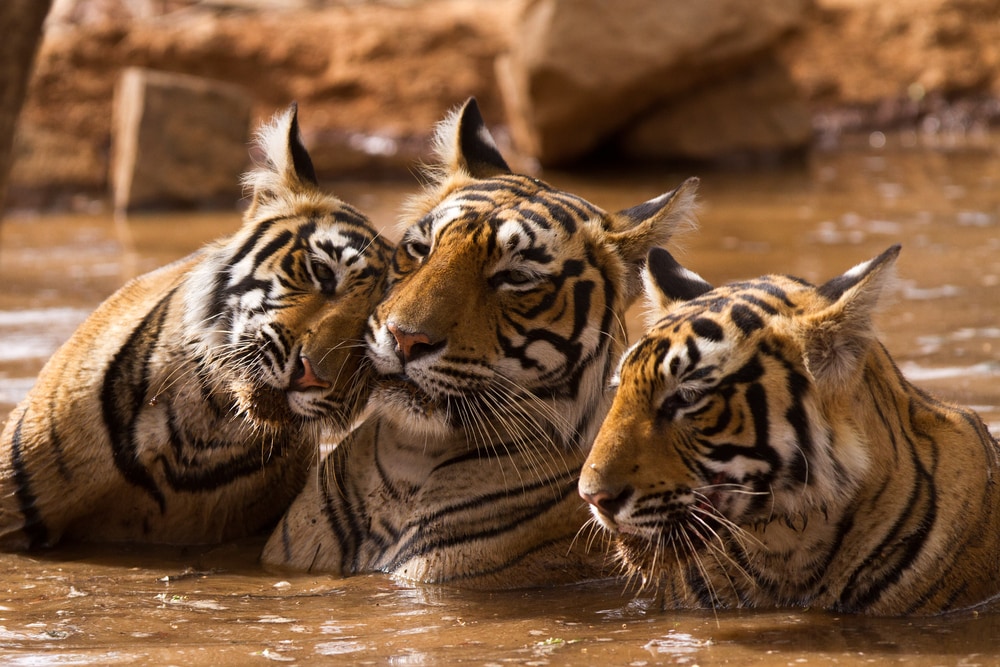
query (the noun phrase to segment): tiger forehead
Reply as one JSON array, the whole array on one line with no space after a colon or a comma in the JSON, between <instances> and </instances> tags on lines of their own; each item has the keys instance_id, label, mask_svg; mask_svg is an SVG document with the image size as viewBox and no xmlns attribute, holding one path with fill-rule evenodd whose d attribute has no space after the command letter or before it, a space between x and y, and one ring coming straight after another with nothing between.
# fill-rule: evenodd
<instances>
[{"instance_id":1,"label":"tiger forehead","mask_svg":"<svg viewBox=\"0 0 1000 667\"><path fill-rule=\"evenodd\" d=\"M717 341L722 340L727 329L748 336L766 327L768 322L774 317L793 317L802 313L815 293L815 288L803 280L787 276L767 276L762 278L724 285L677 306L655 325L654 329L662 333L689 333L697 337Z\"/></svg>"},{"instance_id":2,"label":"tiger forehead","mask_svg":"<svg viewBox=\"0 0 1000 667\"><path fill-rule=\"evenodd\" d=\"M307 242L310 249L315 253L321 254L339 262L346 262L351 261L365 263L369 261L377 260L378 255L373 244L374 238L371 234L362 229L335 225L320 228L315 230L307 236Z\"/></svg>"},{"instance_id":3,"label":"tiger forehead","mask_svg":"<svg viewBox=\"0 0 1000 667\"><path fill-rule=\"evenodd\" d=\"M527 234L555 233L573 234L581 223L604 216L604 212L587 201L569 193L554 189L538 179L520 175L505 175L476 182L456 190L421 221L428 226L430 234L436 237L449 228L459 229L466 234L472 227L482 227L495 234L502 229L507 236L514 234L518 226Z\"/></svg>"}]
</instances>

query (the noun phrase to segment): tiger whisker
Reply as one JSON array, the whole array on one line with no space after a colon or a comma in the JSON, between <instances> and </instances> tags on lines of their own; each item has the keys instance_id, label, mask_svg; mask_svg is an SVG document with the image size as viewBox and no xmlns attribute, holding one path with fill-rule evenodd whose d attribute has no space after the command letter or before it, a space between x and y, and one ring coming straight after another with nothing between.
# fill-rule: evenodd
<instances>
[{"instance_id":1,"label":"tiger whisker","mask_svg":"<svg viewBox=\"0 0 1000 667\"><path fill-rule=\"evenodd\" d=\"M753 585L753 578L728 552L725 542L715 529L694 512L688 515L691 520L697 521L702 528L708 533L711 538L702 540L706 549L720 567L719 568L737 599L740 597L727 565L739 573L749 582Z\"/></svg>"}]
</instances>

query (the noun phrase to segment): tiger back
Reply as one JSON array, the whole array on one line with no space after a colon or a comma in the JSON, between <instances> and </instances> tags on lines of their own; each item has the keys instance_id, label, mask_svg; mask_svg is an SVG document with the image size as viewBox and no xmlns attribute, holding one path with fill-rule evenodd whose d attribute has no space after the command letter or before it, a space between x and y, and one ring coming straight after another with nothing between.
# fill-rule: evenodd
<instances>
[{"instance_id":1,"label":"tiger back","mask_svg":"<svg viewBox=\"0 0 1000 667\"><path fill-rule=\"evenodd\" d=\"M662 595L666 607L809 607L841 612L881 615L930 614L971 607L1000 595L1000 447L974 411L939 401L907 382L874 332L871 317L900 249L896 246L818 287L792 277L774 275L714 288L678 265L666 251L652 252L646 274L647 291L658 321L624 356L617 374L615 399L580 475L580 494L591 503L595 520L609 532L623 569Z\"/></svg>"},{"instance_id":2,"label":"tiger back","mask_svg":"<svg viewBox=\"0 0 1000 667\"><path fill-rule=\"evenodd\" d=\"M421 582L446 582L466 587L497 588L550 584L601 575L604 557L572 541L588 516L575 491L579 469L607 406L605 387L614 360L624 347L623 312L640 289L639 267L649 248L661 244L692 222L695 182L619 213L607 213L587 201L528 176L512 173L487 130L473 99L439 125L437 148L440 162L426 191L411 202L403 220L405 230L392 259L389 290L370 321L369 353L378 376L371 403L374 412L324 459L265 547L265 564L343 574L378 571Z\"/></svg>"},{"instance_id":3,"label":"tiger back","mask_svg":"<svg viewBox=\"0 0 1000 667\"><path fill-rule=\"evenodd\" d=\"M63 539L173 543L209 543L256 533L274 524L299 489L317 453L319 433L325 427L346 429L366 402L370 366L364 358L363 329L368 314L382 293L390 250L360 212L318 188L310 159L299 138L294 104L262 129L257 138L265 163L245 177L254 194L240 230L170 265L134 279L101 304L46 364L31 391L9 416L0 441L0 548L7 550L51 546Z\"/></svg>"}]
</instances>

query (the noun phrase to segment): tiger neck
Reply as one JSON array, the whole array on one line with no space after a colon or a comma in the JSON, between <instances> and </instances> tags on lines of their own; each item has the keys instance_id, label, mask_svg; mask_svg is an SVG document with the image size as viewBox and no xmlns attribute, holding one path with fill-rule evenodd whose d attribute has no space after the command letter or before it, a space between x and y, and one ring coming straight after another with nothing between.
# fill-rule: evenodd
<instances>
[{"instance_id":1,"label":"tiger neck","mask_svg":"<svg viewBox=\"0 0 1000 667\"><path fill-rule=\"evenodd\" d=\"M839 480L840 493L828 496L822 504L805 507L797 514L787 509L750 529L751 536L728 546L735 561L750 564L747 570L757 573L752 586L743 594L764 604L774 599L793 600L807 605L820 588L829 596L837 593L833 578L842 576L845 589L855 580L865 581L866 575L911 546L901 538L881 548L879 560L864 560L873 536L894 533L915 535L934 530L927 543L948 543L942 535L965 531L962 522L926 522L927 517L978 515L976 507L995 507L1000 464L1000 449L977 414L968 409L940 403L906 380L882 345L874 345L855 385L840 392L835 405L827 405L832 431L830 445L842 476ZM975 535L974 540L992 539L1000 545L1000 534L993 536ZM947 488L933 489L938 479L950 480ZM819 581L814 574L822 567L826 577Z\"/></svg>"},{"instance_id":2,"label":"tiger neck","mask_svg":"<svg viewBox=\"0 0 1000 667\"><path fill-rule=\"evenodd\" d=\"M536 469L579 470L606 411L608 399L602 394L578 407L579 401L551 400L518 411L515 417L507 419L495 418L448 429L436 422L423 428L409 415L384 409L376 413L379 447L384 456L390 456L418 475L428 474L442 464L465 459L479 459L488 467L490 461L500 458L523 460Z\"/></svg>"},{"instance_id":3,"label":"tiger neck","mask_svg":"<svg viewBox=\"0 0 1000 667\"><path fill-rule=\"evenodd\" d=\"M852 424L868 461L862 487L882 486L889 477L899 476L900 470L889 462L900 461L902 447L909 447L918 458L929 456L940 438L950 438L963 441L958 446L992 440L976 413L964 407L943 404L912 384L904 377L887 351L881 344L875 344L870 352L858 383L849 393L851 400L843 414L843 420ZM984 452L983 448L976 444L968 448L970 452ZM996 467L996 460L982 462L984 468ZM927 460L929 466L937 465Z\"/></svg>"}]
</instances>

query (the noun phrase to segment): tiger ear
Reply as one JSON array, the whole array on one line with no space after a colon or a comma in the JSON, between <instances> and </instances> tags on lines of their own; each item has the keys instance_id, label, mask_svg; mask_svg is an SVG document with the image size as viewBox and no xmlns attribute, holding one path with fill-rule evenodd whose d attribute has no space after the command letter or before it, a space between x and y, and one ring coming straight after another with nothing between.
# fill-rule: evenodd
<instances>
[{"instance_id":1,"label":"tiger ear","mask_svg":"<svg viewBox=\"0 0 1000 667\"><path fill-rule=\"evenodd\" d=\"M610 215L610 231L607 237L627 266L625 301L629 303L639 295L642 282L640 274L648 253L651 249L664 245L677 233L693 229L696 225L697 202L696 195L699 179L691 177L674 190L635 206Z\"/></svg>"},{"instance_id":2,"label":"tiger ear","mask_svg":"<svg viewBox=\"0 0 1000 667\"><path fill-rule=\"evenodd\" d=\"M318 182L312 161L301 139L297 117L297 104L293 102L289 107L275 115L270 122L260 127L255 138L255 145L261 154L263 163L244 177L244 183L252 188L250 215L260 206L290 192L298 192L316 187Z\"/></svg>"},{"instance_id":3,"label":"tiger ear","mask_svg":"<svg viewBox=\"0 0 1000 667\"><path fill-rule=\"evenodd\" d=\"M820 385L836 390L849 388L851 378L861 367L869 347L876 338L872 317L881 296L895 278L893 268L901 248L899 244L892 246L875 258L857 265L846 272L817 288L817 293L832 303L807 318L805 330L805 360L808 369Z\"/></svg>"},{"instance_id":4,"label":"tiger ear","mask_svg":"<svg viewBox=\"0 0 1000 667\"><path fill-rule=\"evenodd\" d=\"M472 97L437 125L434 142L435 151L442 163L440 168L448 174L463 172L476 179L487 178L512 172L500 153L493 138L485 124L476 99Z\"/></svg>"},{"instance_id":5,"label":"tiger ear","mask_svg":"<svg viewBox=\"0 0 1000 667\"><path fill-rule=\"evenodd\" d=\"M710 291L714 288L697 274L680 265L667 250L657 247L649 251L642 275L646 303L652 317L659 319L679 301L688 301Z\"/></svg>"}]
</instances>

